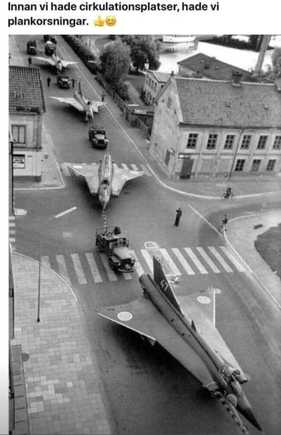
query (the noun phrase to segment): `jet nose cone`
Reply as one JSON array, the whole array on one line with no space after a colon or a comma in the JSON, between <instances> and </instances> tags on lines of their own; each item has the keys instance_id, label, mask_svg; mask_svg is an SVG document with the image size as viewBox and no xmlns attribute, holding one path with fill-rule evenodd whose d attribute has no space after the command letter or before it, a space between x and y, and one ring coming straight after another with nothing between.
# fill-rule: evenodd
<instances>
[{"instance_id":1,"label":"jet nose cone","mask_svg":"<svg viewBox=\"0 0 281 435\"><path fill-rule=\"evenodd\" d=\"M241 397L240 400L238 402L237 408L242 415L256 428L260 431L262 431L262 429L254 415L252 408L248 400L247 399L245 395L242 399Z\"/></svg>"}]
</instances>

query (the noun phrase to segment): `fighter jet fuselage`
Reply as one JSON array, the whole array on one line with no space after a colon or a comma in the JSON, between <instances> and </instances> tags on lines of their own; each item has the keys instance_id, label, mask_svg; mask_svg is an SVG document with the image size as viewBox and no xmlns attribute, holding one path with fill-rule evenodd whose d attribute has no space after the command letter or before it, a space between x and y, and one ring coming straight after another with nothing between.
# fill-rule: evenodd
<instances>
[{"instance_id":1,"label":"fighter jet fuselage","mask_svg":"<svg viewBox=\"0 0 281 435\"><path fill-rule=\"evenodd\" d=\"M99 186L98 195L99 201L102 206L103 210L105 209L110 199L111 195L113 171L114 170L111 155L108 153L106 153L103 159L100 164L99 171Z\"/></svg>"}]
</instances>

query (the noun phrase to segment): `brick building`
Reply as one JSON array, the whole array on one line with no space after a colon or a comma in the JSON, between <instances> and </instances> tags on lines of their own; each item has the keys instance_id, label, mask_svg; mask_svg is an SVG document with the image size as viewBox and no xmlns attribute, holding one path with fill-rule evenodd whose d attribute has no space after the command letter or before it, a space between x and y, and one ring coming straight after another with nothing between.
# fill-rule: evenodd
<instances>
[{"instance_id":1,"label":"brick building","mask_svg":"<svg viewBox=\"0 0 281 435\"><path fill-rule=\"evenodd\" d=\"M9 118L10 130L13 141L13 177L31 178L37 180L41 180L42 164L42 116L45 111L45 107L43 91L39 70L38 68L21 66L9 66Z\"/></svg>"},{"instance_id":2,"label":"brick building","mask_svg":"<svg viewBox=\"0 0 281 435\"><path fill-rule=\"evenodd\" d=\"M204 79L176 77L171 77L158 96L156 103L152 130L150 151L159 161L171 176L177 176L183 178L194 178L202 176L221 176L274 174L281 171L281 89L277 84L251 83L232 81L219 81Z\"/></svg>"}]
</instances>

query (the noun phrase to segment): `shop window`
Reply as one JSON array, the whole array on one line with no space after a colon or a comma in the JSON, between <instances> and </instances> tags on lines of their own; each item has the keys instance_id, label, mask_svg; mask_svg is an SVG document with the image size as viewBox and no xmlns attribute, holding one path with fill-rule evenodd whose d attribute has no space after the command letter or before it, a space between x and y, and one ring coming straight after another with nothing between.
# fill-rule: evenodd
<instances>
[{"instance_id":1,"label":"shop window","mask_svg":"<svg viewBox=\"0 0 281 435\"><path fill-rule=\"evenodd\" d=\"M19 144L23 145L26 144L26 126L24 125L12 125L12 135L14 142L14 144Z\"/></svg>"}]
</instances>

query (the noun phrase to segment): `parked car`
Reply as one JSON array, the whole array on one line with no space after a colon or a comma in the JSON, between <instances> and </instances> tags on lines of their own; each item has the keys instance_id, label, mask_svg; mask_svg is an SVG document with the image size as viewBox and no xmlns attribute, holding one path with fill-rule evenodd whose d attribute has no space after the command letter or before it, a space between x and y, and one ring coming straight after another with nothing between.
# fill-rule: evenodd
<instances>
[{"instance_id":1,"label":"parked car","mask_svg":"<svg viewBox=\"0 0 281 435\"><path fill-rule=\"evenodd\" d=\"M59 88L66 89L70 89L72 86L72 80L69 76L63 75L59 75L57 78L57 85Z\"/></svg>"},{"instance_id":2,"label":"parked car","mask_svg":"<svg viewBox=\"0 0 281 435\"><path fill-rule=\"evenodd\" d=\"M27 43L27 54L32 55L36 55L37 53L37 45L36 40L29 40Z\"/></svg>"}]
</instances>

